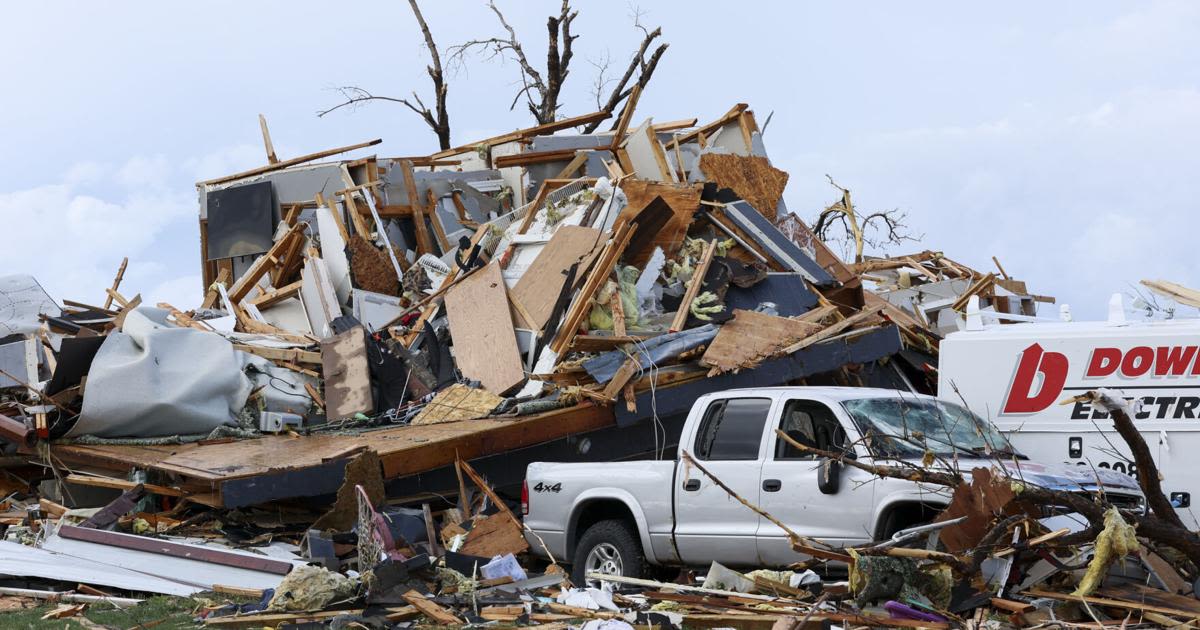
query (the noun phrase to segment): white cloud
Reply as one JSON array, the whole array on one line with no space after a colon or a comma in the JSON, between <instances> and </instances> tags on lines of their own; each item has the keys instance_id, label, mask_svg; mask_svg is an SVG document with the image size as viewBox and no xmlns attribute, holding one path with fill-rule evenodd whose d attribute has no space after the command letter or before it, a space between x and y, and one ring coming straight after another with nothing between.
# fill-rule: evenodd
<instances>
[{"instance_id":1,"label":"white cloud","mask_svg":"<svg viewBox=\"0 0 1200 630\"><path fill-rule=\"evenodd\" d=\"M259 145L245 144L240 144L217 150L200 157L186 159L181 162L182 167L194 182L206 180L246 170L265 164L265 156L263 147Z\"/></svg>"},{"instance_id":2,"label":"white cloud","mask_svg":"<svg viewBox=\"0 0 1200 630\"><path fill-rule=\"evenodd\" d=\"M175 185L178 178L164 158L134 158L118 166L85 162L69 167L57 183L0 193L0 224L10 236L0 250L0 268L8 272L29 273L37 277L55 298L94 302L102 300L122 257L128 256L130 261L122 291L130 296L144 289L140 282L161 286L184 271L176 267L180 257L176 247L159 242L162 235L170 230L194 224L195 200L188 188Z\"/></svg>"}]
</instances>

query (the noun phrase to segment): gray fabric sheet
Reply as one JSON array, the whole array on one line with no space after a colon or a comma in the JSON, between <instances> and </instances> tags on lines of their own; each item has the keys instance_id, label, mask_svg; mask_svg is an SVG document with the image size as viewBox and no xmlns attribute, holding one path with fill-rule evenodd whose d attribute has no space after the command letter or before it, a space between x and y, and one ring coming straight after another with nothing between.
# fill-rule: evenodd
<instances>
[{"instance_id":1,"label":"gray fabric sheet","mask_svg":"<svg viewBox=\"0 0 1200 630\"><path fill-rule=\"evenodd\" d=\"M696 328L658 336L638 344L632 344L630 352L637 357L642 370L648 369L653 365L709 342L716 336L719 327L713 324L707 324ZM601 384L606 383L613 378L617 371L629 356L623 350L614 350L585 361L583 366L587 372Z\"/></svg>"},{"instance_id":2,"label":"gray fabric sheet","mask_svg":"<svg viewBox=\"0 0 1200 630\"><path fill-rule=\"evenodd\" d=\"M220 425L236 425L236 415L245 404L252 387L251 381L243 371L244 360L228 341L219 335L188 328L175 327L165 323L166 310L142 306L127 315L122 332L111 332L97 353L87 377L81 416L67 436L91 434L103 437L147 437L208 432Z\"/></svg>"}]
</instances>

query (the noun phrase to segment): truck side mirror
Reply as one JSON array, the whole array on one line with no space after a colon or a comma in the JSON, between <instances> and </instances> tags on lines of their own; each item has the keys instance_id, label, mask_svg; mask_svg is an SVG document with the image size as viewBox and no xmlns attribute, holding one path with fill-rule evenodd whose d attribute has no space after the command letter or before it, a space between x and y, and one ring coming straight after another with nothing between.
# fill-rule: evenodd
<instances>
[{"instance_id":1,"label":"truck side mirror","mask_svg":"<svg viewBox=\"0 0 1200 630\"><path fill-rule=\"evenodd\" d=\"M821 493L826 494L836 494L839 490L842 465L840 461L823 457L820 461L818 471L818 487Z\"/></svg>"}]
</instances>

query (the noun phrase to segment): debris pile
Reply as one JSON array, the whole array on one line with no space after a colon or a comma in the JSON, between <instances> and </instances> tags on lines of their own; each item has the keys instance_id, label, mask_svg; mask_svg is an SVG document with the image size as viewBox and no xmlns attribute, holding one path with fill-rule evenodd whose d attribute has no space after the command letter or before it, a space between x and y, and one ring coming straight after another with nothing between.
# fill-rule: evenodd
<instances>
[{"instance_id":1,"label":"debris pile","mask_svg":"<svg viewBox=\"0 0 1200 630\"><path fill-rule=\"evenodd\" d=\"M790 571L743 574L712 566L702 587L684 573L676 583L588 575L594 583L572 584L553 558L546 567L526 554L533 543L510 505L530 460L566 458L600 461L655 456L674 444L692 401L703 393L745 386L824 384L932 391L939 337L961 326L969 302L998 317L1033 316L1039 297L1005 274L977 272L934 252L845 263L783 203L788 174L771 165L753 112L741 103L711 123L634 121L635 95L607 133L561 133L610 116L600 113L561 120L421 157L318 160L376 145L378 140L285 160L197 184L204 295L198 309L146 303L123 287L124 262L100 304L52 300L31 276L0 277L0 428L5 460L0 573L21 582L24 596L125 605L142 592L206 597L197 614L216 627L262 627L308 620L384 627L403 622L560 624L763 627L776 623L947 627L999 615L1016 626L1069 617L1053 599L1084 603L1069 618L1083 621L1123 610L1181 620L1200 618L1187 580L1116 517L1103 532L1048 528L1024 502L950 507L966 513L904 538L855 549L825 549L794 540L814 559ZM1083 571L1106 577L1125 555L1148 567L1153 587L1076 577ZM848 580L827 579L830 560L850 566Z\"/></svg>"}]
</instances>

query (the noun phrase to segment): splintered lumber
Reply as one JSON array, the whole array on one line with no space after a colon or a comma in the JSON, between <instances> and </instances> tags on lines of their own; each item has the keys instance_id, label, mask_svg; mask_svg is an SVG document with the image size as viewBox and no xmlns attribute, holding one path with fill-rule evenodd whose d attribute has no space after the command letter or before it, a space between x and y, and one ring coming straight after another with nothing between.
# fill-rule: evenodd
<instances>
[{"instance_id":1,"label":"splintered lumber","mask_svg":"<svg viewBox=\"0 0 1200 630\"><path fill-rule=\"evenodd\" d=\"M683 329L689 315L692 303L698 295L706 274L716 251L717 241L713 239L706 247L692 275L671 325L670 332L677 332Z\"/></svg>"},{"instance_id":2,"label":"splintered lumber","mask_svg":"<svg viewBox=\"0 0 1200 630\"><path fill-rule=\"evenodd\" d=\"M569 178L575 175L581 169L585 166L588 160L589 152L585 149L576 151L573 159L558 173L556 178L560 179Z\"/></svg>"},{"instance_id":3,"label":"splintered lumber","mask_svg":"<svg viewBox=\"0 0 1200 630\"><path fill-rule=\"evenodd\" d=\"M789 177L787 172L772 167L766 157L725 154L707 153L700 156L699 165L707 179L716 183L719 188L730 188L741 198L746 201L770 221L774 222L777 216L776 211Z\"/></svg>"},{"instance_id":4,"label":"splintered lumber","mask_svg":"<svg viewBox=\"0 0 1200 630\"><path fill-rule=\"evenodd\" d=\"M411 425L432 424L487 417L504 399L485 390L473 388L461 383L455 383L437 394L411 422Z\"/></svg>"},{"instance_id":5,"label":"splintered lumber","mask_svg":"<svg viewBox=\"0 0 1200 630\"><path fill-rule=\"evenodd\" d=\"M1105 597L1075 595L1063 592L1057 592L1040 589L1030 589L1022 594L1034 597L1041 597L1067 601L1084 602L1101 606L1114 607L1128 610L1153 612L1192 619L1200 619L1200 611L1192 609L1184 609L1157 605L1142 601L1126 601Z\"/></svg>"},{"instance_id":6,"label":"splintered lumber","mask_svg":"<svg viewBox=\"0 0 1200 630\"><path fill-rule=\"evenodd\" d=\"M404 183L408 201L413 213L413 221L417 239L417 255L434 252L425 218L425 209L420 200L418 195L412 162L402 161L399 166L403 171Z\"/></svg>"},{"instance_id":7,"label":"splintered lumber","mask_svg":"<svg viewBox=\"0 0 1200 630\"><path fill-rule=\"evenodd\" d=\"M1195 307L1200 307L1200 291L1172 282L1164 280L1141 280L1140 283L1148 288L1155 293L1173 300L1178 303L1183 305Z\"/></svg>"},{"instance_id":8,"label":"splintered lumber","mask_svg":"<svg viewBox=\"0 0 1200 630\"><path fill-rule=\"evenodd\" d=\"M601 121L611 117L610 113L602 111L560 120L496 136L465 145L444 150L429 156L434 160L474 151L480 146L489 147L510 142L531 136L552 134L557 131Z\"/></svg>"},{"instance_id":9,"label":"splintered lumber","mask_svg":"<svg viewBox=\"0 0 1200 630\"><path fill-rule=\"evenodd\" d=\"M545 328L567 279L566 274L571 266L584 260L595 247L601 236L599 229L568 225L560 227L517 282L512 291L512 298L528 312L530 319L521 314L521 327L537 331Z\"/></svg>"},{"instance_id":10,"label":"splintered lumber","mask_svg":"<svg viewBox=\"0 0 1200 630\"><path fill-rule=\"evenodd\" d=\"M701 364L713 368L710 375L756 367L761 361L778 355L791 344L823 328L819 324L739 309L734 311L734 319L723 324L701 359Z\"/></svg>"},{"instance_id":11,"label":"splintered lumber","mask_svg":"<svg viewBox=\"0 0 1200 630\"><path fill-rule=\"evenodd\" d=\"M277 164L279 161L275 151L268 127L266 119L263 114L259 114L259 121L265 149L269 165Z\"/></svg>"},{"instance_id":12,"label":"splintered lumber","mask_svg":"<svg viewBox=\"0 0 1200 630\"><path fill-rule=\"evenodd\" d=\"M499 265L493 262L485 267L482 271L467 278L446 293L445 302L457 366L466 378L480 381L484 388L493 394L500 395L524 381L525 375L520 353L518 348L505 285Z\"/></svg>"},{"instance_id":13,"label":"splintered lumber","mask_svg":"<svg viewBox=\"0 0 1200 630\"><path fill-rule=\"evenodd\" d=\"M570 160L576 156L576 149L563 149L559 150L542 151L512 154L494 158L493 162L494 168L503 168L532 165Z\"/></svg>"},{"instance_id":14,"label":"splintered lumber","mask_svg":"<svg viewBox=\"0 0 1200 630\"><path fill-rule=\"evenodd\" d=\"M616 232L611 240L606 244L585 283L578 293L564 317L558 335L551 344L551 350L560 356L570 345L574 336L590 311L592 301L597 291L608 279L626 247L633 232L638 226L634 223L622 225Z\"/></svg>"},{"instance_id":15,"label":"splintered lumber","mask_svg":"<svg viewBox=\"0 0 1200 630\"><path fill-rule=\"evenodd\" d=\"M613 132L613 137L611 148L615 153L616 149L622 144L626 133L632 120L633 114L641 94L641 83L636 83L632 89L625 103Z\"/></svg>"},{"instance_id":16,"label":"splintered lumber","mask_svg":"<svg viewBox=\"0 0 1200 630\"><path fill-rule=\"evenodd\" d=\"M972 285L963 293L959 297L951 306L952 310L961 312L967 305L970 297L980 294L994 283L996 279L996 273L989 273L977 281Z\"/></svg>"},{"instance_id":17,"label":"splintered lumber","mask_svg":"<svg viewBox=\"0 0 1200 630\"><path fill-rule=\"evenodd\" d=\"M303 234L306 224L298 223L274 243L268 251L254 261L249 268L233 285L228 291L230 302L235 306L240 303L264 275L271 269L282 262L286 254L293 245L292 238L303 239Z\"/></svg>"},{"instance_id":18,"label":"splintered lumber","mask_svg":"<svg viewBox=\"0 0 1200 630\"><path fill-rule=\"evenodd\" d=\"M114 297L114 293L118 290L124 274L126 270L128 262L128 257L124 257L119 267L111 288L112 292L108 293L103 308L108 310L112 305Z\"/></svg>"},{"instance_id":19,"label":"splintered lumber","mask_svg":"<svg viewBox=\"0 0 1200 630\"><path fill-rule=\"evenodd\" d=\"M228 286L230 278L230 270L227 268L221 268L213 282L207 287L204 299L201 305L201 309L209 309L214 307L220 298L220 293L215 285Z\"/></svg>"},{"instance_id":20,"label":"splintered lumber","mask_svg":"<svg viewBox=\"0 0 1200 630\"><path fill-rule=\"evenodd\" d=\"M430 600L420 593L414 590L411 590L403 594L402 598L415 608L422 614L441 625L449 625L458 626L462 625L464 621L445 608Z\"/></svg>"},{"instance_id":21,"label":"splintered lumber","mask_svg":"<svg viewBox=\"0 0 1200 630\"><path fill-rule=\"evenodd\" d=\"M216 185L283 169L292 166L371 146L381 143L383 139L375 139L370 141L326 150L308 154L227 176L215 179L199 182L203 186Z\"/></svg>"},{"instance_id":22,"label":"splintered lumber","mask_svg":"<svg viewBox=\"0 0 1200 630\"><path fill-rule=\"evenodd\" d=\"M881 304L865 308L858 313L839 322L829 326L789 346L783 350L783 354L791 354L810 346L833 337L875 316L884 309L884 305Z\"/></svg>"},{"instance_id":23,"label":"splintered lumber","mask_svg":"<svg viewBox=\"0 0 1200 630\"><path fill-rule=\"evenodd\" d=\"M72 484L115 489L126 491L133 489L139 485L150 493L163 496L180 497L187 496L185 492L176 488L152 484L140 484L130 481L119 479L71 473L65 477L65 481Z\"/></svg>"},{"instance_id":24,"label":"splintered lumber","mask_svg":"<svg viewBox=\"0 0 1200 630\"><path fill-rule=\"evenodd\" d=\"M249 302L260 309L267 308L281 301L299 294L303 282L298 280L282 287L274 289L250 299Z\"/></svg>"},{"instance_id":25,"label":"splintered lumber","mask_svg":"<svg viewBox=\"0 0 1200 630\"><path fill-rule=\"evenodd\" d=\"M291 348L276 348L250 345L246 344L233 344L234 349L257 355L270 360L297 363L318 364L322 363L321 353Z\"/></svg>"}]
</instances>

